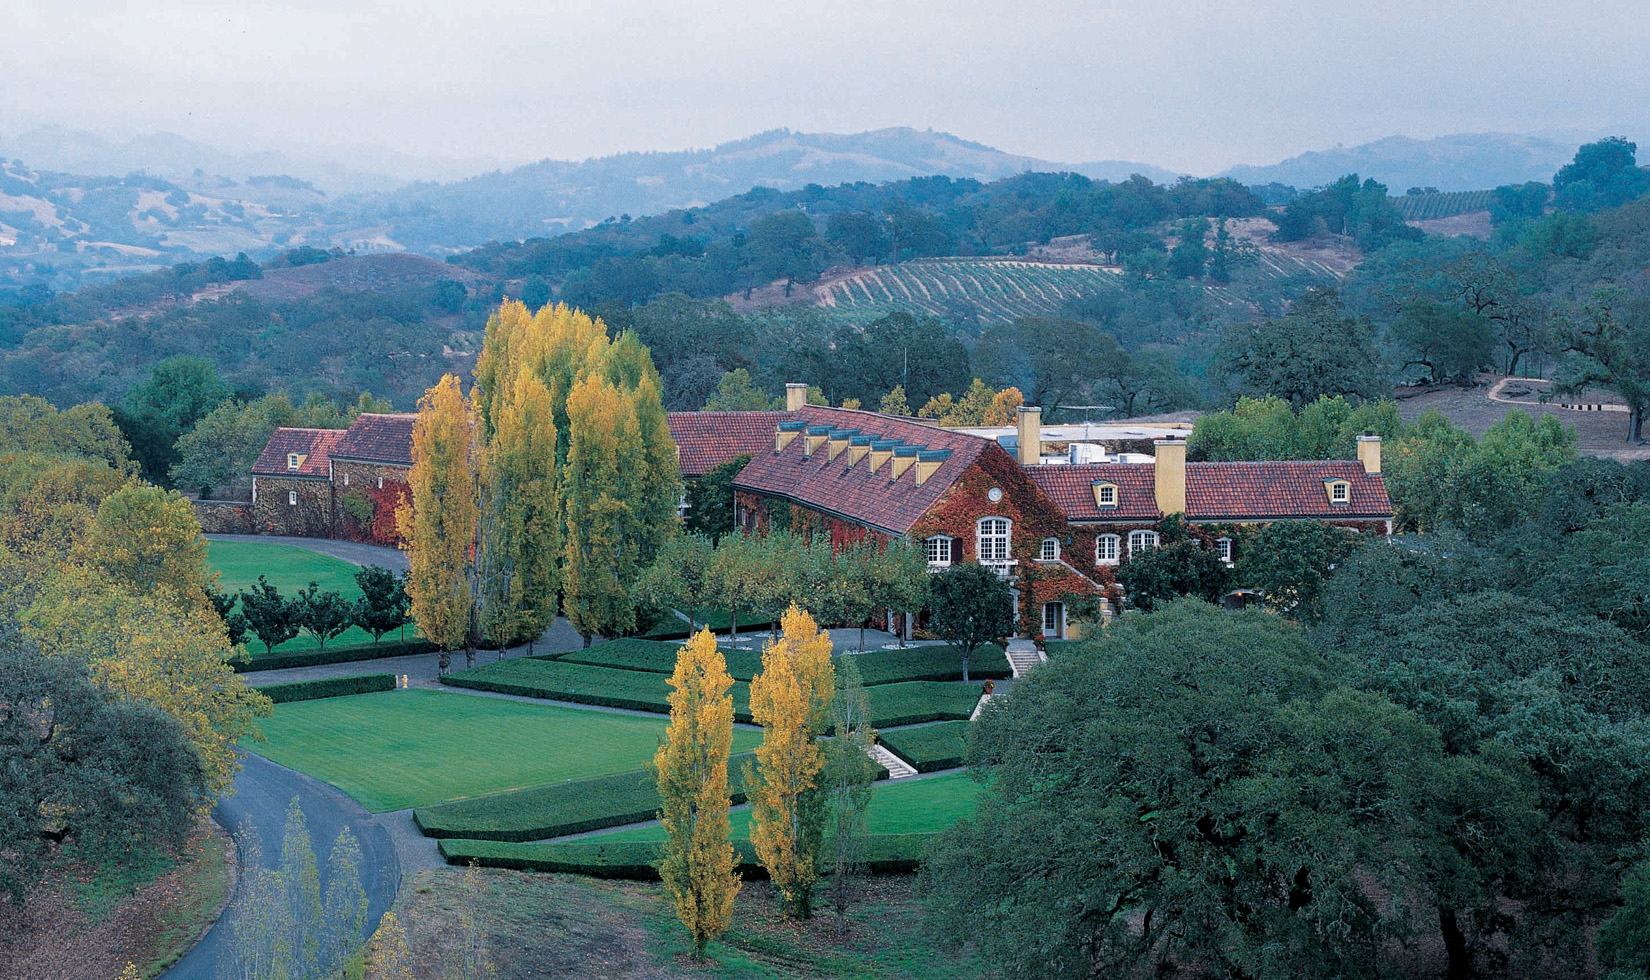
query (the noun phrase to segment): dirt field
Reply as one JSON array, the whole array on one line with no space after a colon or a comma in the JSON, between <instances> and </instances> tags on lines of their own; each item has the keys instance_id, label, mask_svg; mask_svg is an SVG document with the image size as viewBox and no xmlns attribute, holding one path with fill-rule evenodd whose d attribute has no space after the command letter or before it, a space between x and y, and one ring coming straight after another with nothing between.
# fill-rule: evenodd
<instances>
[{"instance_id":1,"label":"dirt field","mask_svg":"<svg viewBox=\"0 0 1650 980\"><path fill-rule=\"evenodd\" d=\"M194 945L207 926L214 922L229 898L235 850L222 828L204 819L179 859L157 878L131 886L115 880L78 881L69 873L61 873L31 893L21 911L0 899L0 980L115 980L130 961L146 976L154 976Z\"/></svg>"},{"instance_id":2,"label":"dirt field","mask_svg":"<svg viewBox=\"0 0 1650 980\"><path fill-rule=\"evenodd\" d=\"M1513 410L1522 410L1534 415L1553 414L1566 426L1576 431L1578 449L1585 454L1621 460L1650 459L1650 445L1634 447L1626 443L1627 415L1622 412L1607 411L1593 412L1562 409L1553 404L1539 404L1540 395L1550 392L1550 384L1480 374L1477 387L1466 389L1453 386L1431 386L1398 389L1397 396L1400 413L1407 421L1415 418L1428 408L1436 408L1455 423L1479 436ZM1578 400L1606 402L1614 400L1614 396L1604 392L1588 392ZM1494 400L1491 396L1498 383L1505 380Z\"/></svg>"}]
</instances>

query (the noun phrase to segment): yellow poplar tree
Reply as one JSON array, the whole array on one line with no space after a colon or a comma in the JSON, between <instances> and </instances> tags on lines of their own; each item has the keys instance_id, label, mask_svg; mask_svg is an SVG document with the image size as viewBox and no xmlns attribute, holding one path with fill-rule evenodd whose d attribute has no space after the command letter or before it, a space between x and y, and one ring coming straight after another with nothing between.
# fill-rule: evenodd
<instances>
[{"instance_id":1,"label":"yellow poplar tree","mask_svg":"<svg viewBox=\"0 0 1650 980\"><path fill-rule=\"evenodd\" d=\"M410 501L398 511L398 521L408 555L407 591L411 602L411 614L421 633L441 649L440 670L444 674L450 663L450 651L462 645L471 650L474 641L476 604L471 589L472 559L480 510L473 457L472 413L456 376L446 375L419 400L419 415L413 430L413 464L409 474Z\"/></svg>"},{"instance_id":2,"label":"yellow poplar tree","mask_svg":"<svg viewBox=\"0 0 1650 980\"><path fill-rule=\"evenodd\" d=\"M535 641L556 618L561 534L560 498L555 459L556 431L548 391L538 377L523 366L494 406L494 435L482 454L483 503L491 515L484 523L481 563L485 570L482 628L488 637L505 645Z\"/></svg>"},{"instance_id":3,"label":"yellow poplar tree","mask_svg":"<svg viewBox=\"0 0 1650 980\"><path fill-rule=\"evenodd\" d=\"M484 334L482 348L474 370L477 390L474 396L478 413L487 433L491 435L495 424L493 416L497 403L535 345L535 337L539 330L532 315L521 301L505 300L489 318Z\"/></svg>"},{"instance_id":4,"label":"yellow poplar tree","mask_svg":"<svg viewBox=\"0 0 1650 980\"><path fill-rule=\"evenodd\" d=\"M753 719L764 728L764 740L756 751L756 769L746 768L746 782L753 815L751 838L754 849L792 915L805 918L811 914L812 893L818 878L817 866L822 848L827 798L818 780L825 760L818 740L828 727L835 682L831 639L812 617L793 603L782 619L783 638L764 647L761 672L750 683L750 706Z\"/></svg>"},{"instance_id":5,"label":"yellow poplar tree","mask_svg":"<svg viewBox=\"0 0 1650 980\"><path fill-rule=\"evenodd\" d=\"M562 581L565 614L588 645L592 635L620 632L634 626L634 607L629 590L638 573L641 546L638 517L630 489L633 461L639 452L640 434L631 400L599 374L592 374L577 384L569 394L567 411L571 435L563 478L564 526L567 530Z\"/></svg>"},{"instance_id":6,"label":"yellow poplar tree","mask_svg":"<svg viewBox=\"0 0 1650 980\"><path fill-rule=\"evenodd\" d=\"M668 835L658 871L677 913L693 937L693 958L703 962L706 944L727 930L741 882L734 870L734 851L730 842L728 772L733 723L732 680L727 671L725 660L709 630L700 630L681 648L671 680L670 719L665 742L659 747L654 760L661 800L660 822Z\"/></svg>"}]
</instances>

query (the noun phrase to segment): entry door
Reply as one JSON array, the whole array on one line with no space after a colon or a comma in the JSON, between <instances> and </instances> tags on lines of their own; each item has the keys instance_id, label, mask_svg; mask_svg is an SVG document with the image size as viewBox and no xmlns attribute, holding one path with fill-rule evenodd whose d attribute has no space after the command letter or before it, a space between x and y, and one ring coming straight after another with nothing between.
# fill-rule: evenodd
<instances>
[{"instance_id":1,"label":"entry door","mask_svg":"<svg viewBox=\"0 0 1650 980\"><path fill-rule=\"evenodd\" d=\"M1043 617L1042 632L1045 637L1058 639L1063 637L1064 610L1062 602L1048 602L1043 605Z\"/></svg>"}]
</instances>

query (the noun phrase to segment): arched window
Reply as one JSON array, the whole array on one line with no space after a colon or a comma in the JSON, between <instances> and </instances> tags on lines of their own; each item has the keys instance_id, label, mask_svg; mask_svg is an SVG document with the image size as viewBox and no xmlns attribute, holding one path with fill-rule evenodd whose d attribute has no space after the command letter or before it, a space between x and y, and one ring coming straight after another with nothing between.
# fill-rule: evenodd
<instances>
[{"instance_id":1,"label":"arched window","mask_svg":"<svg viewBox=\"0 0 1650 980\"><path fill-rule=\"evenodd\" d=\"M1049 537L1042 540L1039 553L1039 561L1050 562L1058 561L1060 556L1059 541L1053 537Z\"/></svg>"},{"instance_id":2,"label":"arched window","mask_svg":"<svg viewBox=\"0 0 1650 980\"><path fill-rule=\"evenodd\" d=\"M1095 556L1095 564L1100 565L1118 565L1120 555L1120 537L1115 534L1102 534L1096 537Z\"/></svg>"},{"instance_id":3,"label":"arched window","mask_svg":"<svg viewBox=\"0 0 1650 980\"><path fill-rule=\"evenodd\" d=\"M1216 538L1217 553L1222 561L1229 566L1233 564L1233 542L1231 538L1226 537Z\"/></svg>"},{"instance_id":4,"label":"arched window","mask_svg":"<svg viewBox=\"0 0 1650 980\"><path fill-rule=\"evenodd\" d=\"M944 534L925 539L924 544L925 554L928 565L939 567L949 566L952 562L952 539Z\"/></svg>"},{"instance_id":5,"label":"arched window","mask_svg":"<svg viewBox=\"0 0 1650 980\"><path fill-rule=\"evenodd\" d=\"M978 521L977 548L978 560L982 562L992 562L1009 561L1011 553L1011 523L1007 518L997 517L987 517Z\"/></svg>"},{"instance_id":6,"label":"arched window","mask_svg":"<svg viewBox=\"0 0 1650 980\"><path fill-rule=\"evenodd\" d=\"M1129 547L1129 556L1131 560L1144 552L1157 549L1159 545L1159 532L1146 530L1138 530L1130 533L1128 541Z\"/></svg>"}]
</instances>

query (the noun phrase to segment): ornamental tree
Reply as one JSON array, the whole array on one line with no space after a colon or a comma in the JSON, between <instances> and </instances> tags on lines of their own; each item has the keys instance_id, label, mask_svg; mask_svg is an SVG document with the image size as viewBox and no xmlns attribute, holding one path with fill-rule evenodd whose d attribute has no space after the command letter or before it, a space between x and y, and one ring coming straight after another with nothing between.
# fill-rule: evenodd
<instances>
[{"instance_id":1,"label":"ornamental tree","mask_svg":"<svg viewBox=\"0 0 1650 980\"><path fill-rule=\"evenodd\" d=\"M320 649L324 651L327 642L346 631L354 624L354 606L335 591L320 592L317 583L312 581L307 589L299 591L291 601L294 605L296 622L300 628L314 637Z\"/></svg>"},{"instance_id":2,"label":"ornamental tree","mask_svg":"<svg viewBox=\"0 0 1650 980\"><path fill-rule=\"evenodd\" d=\"M1244 584L1263 591L1267 608L1304 622L1315 622L1323 613L1323 592L1330 573L1361 543L1360 537L1353 532L1316 521L1279 521L1266 526L1242 554L1238 577Z\"/></svg>"},{"instance_id":3,"label":"ornamental tree","mask_svg":"<svg viewBox=\"0 0 1650 980\"><path fill-rule=\"evenodd\" d=\"M274 647L299 635L298 609L292 600L282 596L277 588L260 575L256 585L238 594L242 611L247 627L266 647L266 652L272 654Z\"/></svg>"},{"instance_id":4,"label":"ornamental tree","mask_svg":"<svg viewBox=\"0 0 1650 980\"><path fill-rule=\"evenodd\" d=\"M401 628L410 621L408 613L410 602L402 577L381 566L365 566L355 574L354 579L362 594L356 601L353 611L353 623L372 635L375 646L389 631Z\"/></svg>"},{"instance_id":5,"label":"ornamental tree","mask_svg":"<svg viewBox=\"0 0 1650 980\"><path fill-rule=\"evenodd\" d=\"M1008 585L991 570L974 562L966 562L932 576L929 583L930 626L960 654L964 681L968 681L971 656L981 645L1014 632L1013 597Z\"/></svg>"},{"instance_id":6,"label":"ornamental tree","mask_svg":"<svg viewBox=\"0 0 1650 980\"><path fill-rule=\"evenodd\" d=\"M692 938L694 960L703 962L707 943L727 930L741 881L734 869L734 852L730 841L728 771L733 722L732 681L712 633L702 629L681 648L670 683L670 720L665 739L653 757L661 801L660 820L666 835L659 871L664 888Z\"/></svg>"}]
</instances>

